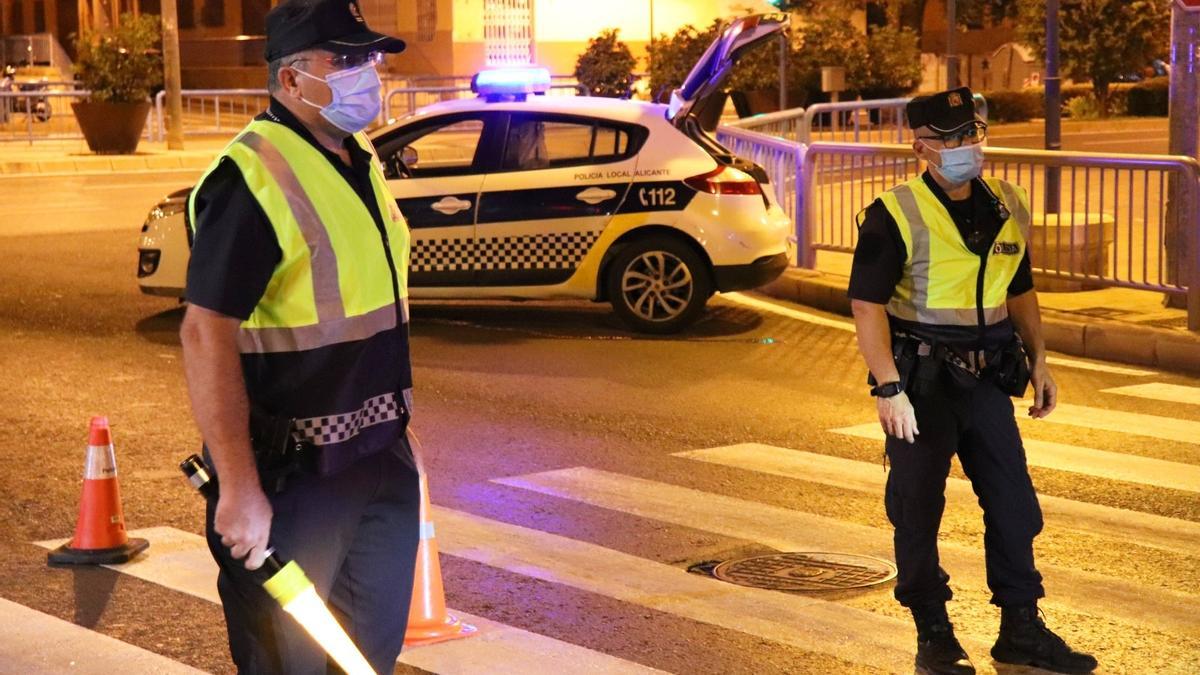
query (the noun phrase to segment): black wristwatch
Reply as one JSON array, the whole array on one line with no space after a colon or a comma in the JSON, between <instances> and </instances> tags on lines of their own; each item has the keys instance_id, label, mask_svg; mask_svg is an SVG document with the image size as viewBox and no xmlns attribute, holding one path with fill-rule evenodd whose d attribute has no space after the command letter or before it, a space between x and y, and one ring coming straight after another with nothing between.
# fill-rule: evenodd
<instances>
[{"instance_id":1,"label":"black wristwatch","mask_svg":"<svg viewBox=\"0 0 1200 675\"><path fill-rule=\"evenodd\" d=\"M892 381L875 386L871 388L870 393L873 397L890 398L895 396L905 391L899 381Z\"/></svg>"}]
</instances>

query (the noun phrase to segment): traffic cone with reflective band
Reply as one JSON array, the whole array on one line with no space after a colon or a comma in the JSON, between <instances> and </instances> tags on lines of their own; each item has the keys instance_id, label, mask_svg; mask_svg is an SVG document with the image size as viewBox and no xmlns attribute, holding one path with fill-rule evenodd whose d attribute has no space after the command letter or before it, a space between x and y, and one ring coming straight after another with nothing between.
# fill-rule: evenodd
<instances>
[{"instance_id":1,"label":"traffic cone with reflective band","mask_svg":"<svg viewBox=\"0 0 1200 675\"><path fill-rule=\"evenodd\" d=\"M421 500L420 513L420 538L415 569L413 591L404 645L408 647L423 645L469 636L475 633L477 629L447 612L434 525L431 518L431 509L426 476L422 470L419 474L419 484Z\"/></svg>"},{"instance_id":2,"label":"traffic cone with reflective band","mask_svg":"<svg viewBox=\"0 0 1200 675\"><path fill-rule=\"evenodd\" d=\"M121 505L114 450L107 418L95 415L91 420L79 514L74 535L71 541L48 554L49 564L115 564L127 562L149 546L145 539L130 539L126 533Z\"/></svg>"}]
</instances>

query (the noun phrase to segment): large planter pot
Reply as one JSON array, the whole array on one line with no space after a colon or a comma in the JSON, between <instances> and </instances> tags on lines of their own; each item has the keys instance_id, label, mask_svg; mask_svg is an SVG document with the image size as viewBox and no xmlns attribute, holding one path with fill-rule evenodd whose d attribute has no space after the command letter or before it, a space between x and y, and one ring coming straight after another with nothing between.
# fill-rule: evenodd
<instances>
[{"instance_id":1,"label":"large planter pot","mask_svg":"<svg viewBox=\"0 0 1200 675\"><path fill-rule=\"evenodd\" d=\"M82 101L72 103L73 111L84 136L90 149L97 154L131 154L135 152L147 120L151 105L149 101L134 103L122 103Z\"/></svg>"}]
</instances>

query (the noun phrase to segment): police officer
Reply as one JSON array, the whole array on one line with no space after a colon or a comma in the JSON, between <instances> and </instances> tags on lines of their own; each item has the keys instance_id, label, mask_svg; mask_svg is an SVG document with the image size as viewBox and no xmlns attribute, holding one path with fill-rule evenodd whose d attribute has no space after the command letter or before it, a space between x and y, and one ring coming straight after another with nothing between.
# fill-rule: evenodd
<instances>
[{"instance_id":1,"label":"police officer","mask_svg":"<svg viewBox=\"0 0 1200 675\"><path fill-rule=\"evenodd\" d=\"M233 660L242 673L326 673L327 657L263 590L249 572L261 566L269 546L304 569L376 671L392 673L406 629L419 529L418 479L406 433L412 403L407 304L408 231L388 190L381 167L363 130L381 111L381 84L376 68L385 53L401 52L404 42L368 30L355 0L283 0L266 16L269 108L249 123L206 172L188 200L189 221L195 233L185 293L189 304L181 331L187 380L195 418L220 483L220 497L207 513L208 544L220 568L218 581Z\"/></svg>"},{"instance_id":2,"label":"police officer","mask_svg":"<svg viewBox=\"0 0 1200 675\"><path fill-rule=\"evenodd\" d=\"M1044 594L1041 576L1034 565L1032 541L1042 528L1042 516L1027 468L1010 396L1020 396L1031 381L1035 399L1027 414L1036 419L1050 414L1057 403L1057 388L1048 368L1027 247L1030 212L1024 189L996 178L980 178L987 124L977 117L970 89L962 88L912 100L905 111L914 134L913 151L929 167L925 173L880 195L862 214L849 287L860 350L869 368L891 466L885 496L886 511L893 526L898 578L894 597L913 613L918 635L917 670L934 673L974 673L974 667L956 639L945 606L951 595L946 572L939 565L937 541L951 456L956 452L984 510L987 582L1001 613L1000 634L990 653L997 662L1032 665L1060 672L1086 673L1097 667L1095 658L1072 649L1042 623L1036 603Z\"/></svg>"}]
</instances>

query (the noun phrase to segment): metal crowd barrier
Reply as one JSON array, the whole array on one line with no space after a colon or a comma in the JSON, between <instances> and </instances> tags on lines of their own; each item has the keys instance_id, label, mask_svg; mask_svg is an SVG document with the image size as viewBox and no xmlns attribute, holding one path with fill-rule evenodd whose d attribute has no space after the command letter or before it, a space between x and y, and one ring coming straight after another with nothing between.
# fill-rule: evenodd
<instances>
[{"instance_id":1,"label":"metal crowd barrier","mask_svg":"<svg viewBox=\"0 0 1200 675\"><path fill-rule=\"evenodd\" d=\"M1027 189L1034 223L1028 243L1034 270L1041 278L1078 287L1123 287L1188 296L1188 328L1200 331L1200 163L1191 157L1087 153L1001 148L985 148L985 175L1000 177ZM856 217L880 193L917 175L923 170L908 145L816 142L806 146L742 129L722 127L717 138L734 152L762 164L767 171L778 196L795 217L799 267L814 267L817 250L851 254L857 241ZM1045 214L1045 174L1052 169L1060 173L1059 213ZM784 157L798 158L793 166Z\"/></svg>"},{"instance_id":2,"label":"metal crowd barrier","mask_svg":"<svg viewBox=\"0 0 1200 675\"><path fill-rule=\"evenodd\" d=\"M83 90L67 91L40 89L35 91L0 92L0 140L72 139L83 137L69 106L69 100L86 97L89 92ZM269 95L266 89L205 89L182 91L183 113L183 127L185 135L228 135L238 130L268 105ZM393 119L435 102L475 96L468 87L403 87L389 90L384 97L384 106L377 124L387 124ZM163 141L166 137L165 91L159 91L154 98L153 109L145 133L147 140ZM548 95L586 95L586 90L579 84L552 84ZM26 114L27 105L34 107L34 114ZM49 110L49 116L43 115L42 110Z\"/></svg>"},{"instance_id":3,"label":"metal crowd barrier","mask_svg":"<svg viewBox=\"0 0 1200 675\"><path fill-rule=\"evenodd\" d=\"M87 98L91 92L84 90L31 90L27 91L0 91L0 141L15 141L24 140L31 144L36 140L57 140L82 138L82 133L71 108L71 102ZM153 139L153 124L147 124L144 134L147 139Z\"/></svg>"},{"instance_id":4,"label":"metal crowd barrier","mask_svg":"<svg viewBox=\"0 0 1200 675\"><path fill-rule=\"evenodd\" d=\"M829 142L904 143L911 139L904 110L911 98L892 98L815 104L806 108L801 107L741 119L726 125L772 135L806 144L822 141ZM975 94L976 107L983 118L987 120L987 103L981 94Z\"/></svg>"}]
</instances>

